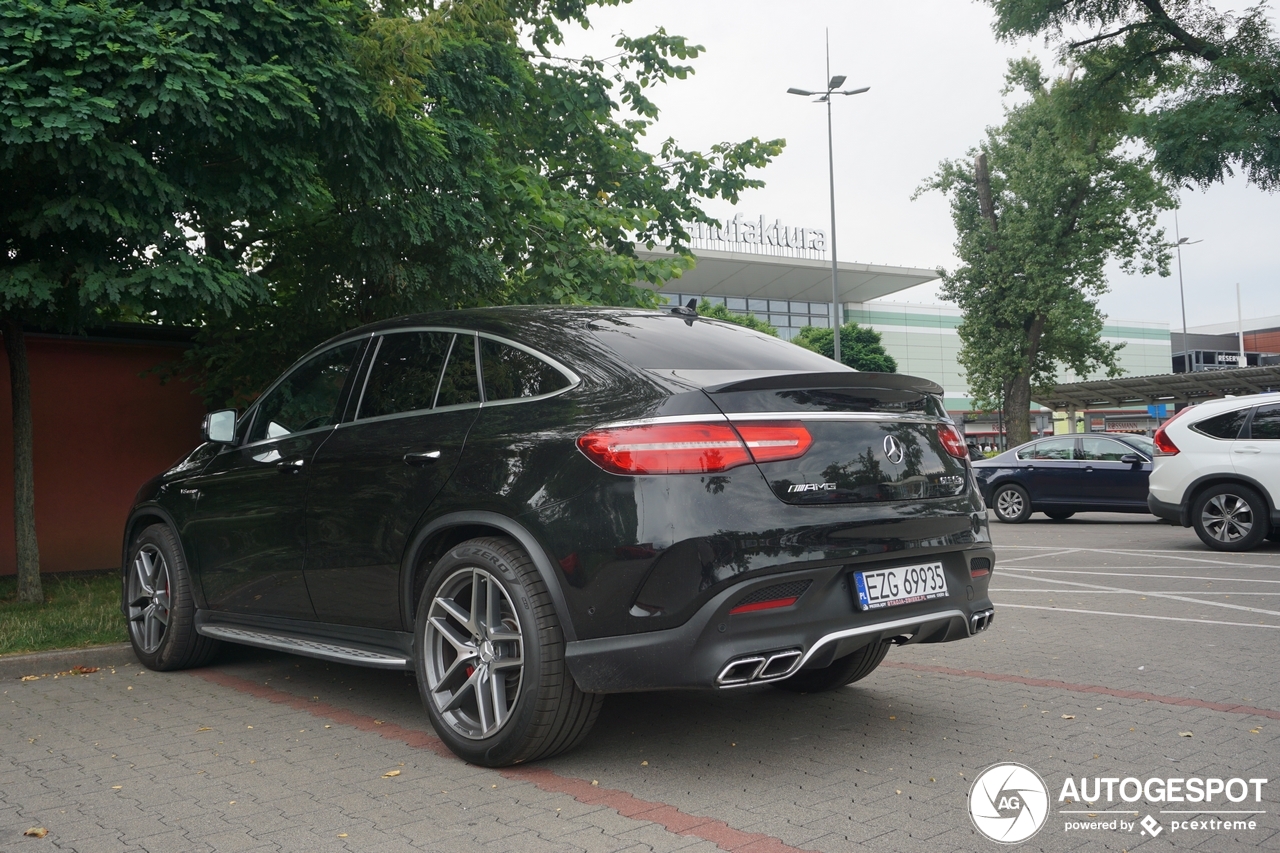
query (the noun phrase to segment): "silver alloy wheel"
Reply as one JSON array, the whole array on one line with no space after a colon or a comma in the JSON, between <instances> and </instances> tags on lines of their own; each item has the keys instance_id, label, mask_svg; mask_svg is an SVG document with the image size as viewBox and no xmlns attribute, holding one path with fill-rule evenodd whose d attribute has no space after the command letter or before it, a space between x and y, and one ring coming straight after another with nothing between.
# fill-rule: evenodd
<instances>
[{"instance_id":1,"label":"silver alloy wheel","mask_svg":"<svg viewBox=\"0 0 1280 853\"><path fill-rule=\"evenodd\" d=\"M1021 494L1015 489L1010 488L1003 491L997 496L996 509L1001 518L1016 518L1023 512L1024 504Z\"/></svg>"},{"instance_id":2,"label":"silver alloy wheel","mask_svg":"<svg viewBox=\"0 0 1280 853\"><path fill-rule=\"evenodd\" d=\"M153 654L159 649L169 625L171 580L168 564L163 555L155 545L146 543L137 551L128 580L127 593L129 630L135 643L144 653Z\"/></svg>"},{"instance_id":3,"label":"silver alloy wheel","mask_svg":"<svg viewBox=\"0 0 1280 853\"><path fill-rule=\"evenodd\" d=\"M522 635L513 602L499 581L484 568L468 567L457 570L443 582L433 598L427 617L424 648L428 692L440 715L460 736L478 740L492 736L510 719L519 697L524 668Z\"/></svg>"},{"instance_id":4,"label":"silver alloy wheel","mask_svg":"<svg viewBox=\"0 0 1280 853\"><path fill-rule=\"evenodd\" d=\"M1246 537L1254 526L1253 510L1249 503L1237 495L1227 493L1216 495L1206 502L1202 510L1200 521L1203 528L1216 540L1226 543L1234 543Z\"/></svg>"}]
</instances>

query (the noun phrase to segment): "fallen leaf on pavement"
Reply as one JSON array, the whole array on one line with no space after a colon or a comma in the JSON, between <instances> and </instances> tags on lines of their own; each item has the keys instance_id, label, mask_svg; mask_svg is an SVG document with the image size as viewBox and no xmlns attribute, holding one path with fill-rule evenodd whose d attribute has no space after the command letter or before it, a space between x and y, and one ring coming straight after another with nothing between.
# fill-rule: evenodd
<instances>
[{"instance_id":1,"label":"fallen leaf on pavement","mask_svg":"<svg viewBox=\"0 0 1280 853\"><path fill-rule=\"evenodd\" d=\"M45 837L48 833L47 829L43 827L33 827L26 830L23 835L28 837L41 838Z\"/></svg>"},{"instance_id":2,"label":"fallen leaf on pavement","mask_svg":"<svg viewBox=\"0 0 1280 853\"><path fill-rule=\"evenodd\" d=\"M336 835L340 838L344 838L348 837L348 833L340 833Z\"/></svg>"},{"instance_id":3,"label":"fallen leaf on pavement","mask_svg":"<svg viewBox=\"0 0 1280 853\"><path fill-rule=\"evenodd\" d=\"M76 674L91 674L99 671L100 667L89 667L80 665L76 665L71 668L70 672Z\"/></svg>"},{"instance_id":4,"label":"fallen leaf on pavement","mask_svg":"<svg viewBox=\"0 0 1280 853\"><path fill-rule=\"evenodd\" d=\"M1075 715L1062 714L1062 719L1070 720L1075 719Z\"/></svg>"},{"instance_id":5,"label":"fallen leaf on pavement","mask_svg":"<svg viewBox=\"0 0 1280 853\"><path fill-rule=\"evenodd\" d=\"M383 774L383 778L388 778L395 777L400 775L401 771L397 769L398 770L391 770Z\"/></svg>"},{"instance_id":6,"label":"fallen leaf on pavement","mask_svg":"<svg viewBox=\"0 0 1280 853\"><path fill-rule=\"evenodd\" d=\"M1188 738L1193 737L1193 733L1190 731L1186 731L1184 732L1179 732L1179 736Z\"/></svg>"},{"instance_id":7,"label":"fallen leaf on pavement","mask_svg":"<svg viewBox=\"0 0 1280 853\"><path fill-rule=\"evenodd\" d=\"M1255 734L1260 734L1260 728L1255 728L1250 730L1250 733Z\"/></svg>"},{"instance_id":8,"label":"fallen leaf on pavement","mask_svg":"<svg viewBox=\"0 0 1280 853\"><path fill-rule=\"evenodd\" d=\"M647 760L645 760L641 762L641 766L648 766L648 764L649 764Z\"/></svg>"},{"instance_id":9,"label":"fallen leaf on pavement","mask_svg":"<svg viewBox=\"0 0 1280 853\"><path fill-rule=\"evenodd\" d=\"M211 727L203 726L199 728L195 731L200 732L211 731L212 729Z\"/></svg>"},{"instance_id":10,"label":"fallen leaf on pavement","mask_svg":"<svg viewBox=\"0 0 1280 853\"><path fill-rule=\"evenodd\" d=\"M598 786L599 784L598 780L592 780L591 785L594 786Z\"/></svg>"},{"instance_id":11,"label":"fallen leaf on pavement","mask_svg":"<svg viewBox=\"0 0 1280 853\"><path fill-rule=\"evenodd\" d=\"M37 675L26 675L21 677L21 681L31 681L38 680L43 676Z\"/></svg>"}]
</instances>

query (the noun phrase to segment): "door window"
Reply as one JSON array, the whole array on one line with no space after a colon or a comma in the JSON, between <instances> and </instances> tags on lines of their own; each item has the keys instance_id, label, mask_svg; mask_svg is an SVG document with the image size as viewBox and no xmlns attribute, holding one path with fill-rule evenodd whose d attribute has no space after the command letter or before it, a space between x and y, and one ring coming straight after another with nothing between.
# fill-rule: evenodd
<instances>
[{"instance_id":1,"label":"door window","mask_svg":"<svg viewBox=\"0 0 1280 853\"><path fill-rule=\"evenodd\" d=\"M455 338L448 362L440 382L440 386L436 401L436 407L440 407L480 402L479 382L476 369L475 348L475 336L471 334L459 334Z\"/></svg>"},{"instance_id":2,"label":"door window","mask_svg":"<svg viewBox=\"0 0 1280 853\"><path fill-rule=\"evenodd\" d=\"M1076 458L1083 461L1098 461L1119 462L1122 456L1133 454L1134 450L1114 440L1102 438L1086 437L1081 439L1081 449Z\"/></svg>"},{"instance_id":3,"label":"door window","mask_svg":"<svg viewBox=\"0 0 1280 853\"><path fill-rule=\"evenodd\" d=\"M481 339L480 344L482 373L486 402L501 400L535 397L563 389L570 384L569 379L545 361L527 352L494 340Z\"/></svg>"},{"instance_id":4,"label":"door window","mask_svg":"<svg viewBox=\"0 0 1280 853\"><path fill-rule=\"evenodd\" d=\"M353 341L320 353L293 370L259 402L247 441L253 442L333 425L338 421L338 405L354 357L363 341Z\"/></svg>"},{"instance_id":5,"label":"door window","mask_svg":"<svg viewBox=\"0 0 1280 853\"><path fill-rule=\"evenodd\" d=\"M455 336L445 332L407 332L387 335L380 339L360 403L357 419L363 419L433 408L444 364Z\"/></svg>"},{"instance_id":6,"label":"door window","mask_svg":"<svg viewBox=\"0 0 1280 853\"><path fill-rule=\"evenodd\" d=\"M1043 440L1018 451L1017 456L1018 460L1045 460L1068 461L1072 460L1075 439L1069 438Z\"/></svg>"},{"instance_id":7,"label":"door window","mask_svg":"<svg viewBox=\"0 0 1280 853\"><path fill-rule=\"evenodd\" d=\"M1257 408L1254 413L1250 428L1252 440L1280 440L1280 405L1270 405Z\"/></svg>"}]
</instances>

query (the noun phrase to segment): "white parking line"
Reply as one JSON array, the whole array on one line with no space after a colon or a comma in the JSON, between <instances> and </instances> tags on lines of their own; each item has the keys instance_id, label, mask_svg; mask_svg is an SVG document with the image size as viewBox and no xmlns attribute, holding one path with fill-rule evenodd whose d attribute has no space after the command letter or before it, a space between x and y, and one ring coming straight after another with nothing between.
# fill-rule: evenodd
<instances>
[{"instance_id":1,"label":"white parking line","mask_svg":"<svg viewBox=\"0 0 1280 853\"><path fill-rule=\"evenodd\" d=\"M1280 580L1247 578L1234 578L1218 576L1191 576L1164 574L1108 572L1086 571L1078 569L1057 569L1016 566L1011 570L1029 573L1075 574L1104 576L1191 580L1222 581L1247 583L1280 584ZM1144 567L1116 567L1138 569Z\"/></svg>"},{"instance_id":2,"label":"white parking line","mask_svg":"<svg viewBox=\"0 0 1280 853\"><path fill-rule=\"evenodd\" d=\"M1004 588L991 588L989 592L1012 593L1063 593L1070 592L1074 594L1135 594L1127 590L1097 590L1093 589L1073 590L1065 590L1058 588L1028 589ZM1280 592L1231 591L1226 592L1200 590L1200 594L1235 596L1280 596ZM1187 591L1172 590L1149 593L1152 595L1169 595L1176 594ZM1146 596L1148 593L1140 593Z\"/></svg>"},{"instance_id":3,"label":"white parking line","mask_svg":"<svg viewBox=\"0 0 1280 853\"><path fill-rule=\"evenodd\" d=\"M1166 559L1174 559L1213 564L1274 569L1280 567L1275 564L1250 564L1224 558L1204 557L1189 557L1182 551L1151 549L1114 549L1074 548L1069 551L1088 553L1126 555L1155 554L1168 555ZM1018 546L1001 545L995 546L997 551L1006 550L1028 550L1059 551L1061 547L1043 546ZM1280 554L1275 555L1251 553L1248 559L1265 558L1271 556L1280 558ZM1046 553L1031 556L1049 557L1057 555L1052 553ZM1017 557L1012 559L1022 560L1027 557Z\"/></svg>"},{"instance_id":4,"label":"white parking line","mask_svg":"<svg viewBox=\"0 0 1280 853\"><path fill-rule=\"evenodd\" d=\"M1261 623L1242 623L1211 620L1161 616L1142 614L1087 610L1044 606L1008 604L998 604L998 608L1005 608L1028 609L1094 615L1115 616L1133 619L1146 619L1164 621L1173 621L1212 625L1257 628L1280 629L1280 625Z\"/></svg>"},{"instance_id":5,"label":"white parking line","mask_svg":"<svg viewBox=\"0 0 1280 853\"><path fill-rule=\"evenodd\" d=\"M1280 617L1280 611L1262 609L1222 602L1207 601L1182 595L1134 590L1048 578L1042 578L1043 581L1074 587L1084 587L1094 589L1124 592L1150 597L1174 600L1186 603L1230 609ZM1006 574L1014 570L1007 569Z\"/></svg>"},{"instance_id":6,"label":"white parking line","mask_svg":"<svg viewBox=\"0 0 1280 853\"><path fill-rule=\"evenodd\" d=\"M1034 554L1021 557L1013 557L1000 559L999 562L1007 562L1011 560L1023 560L1058 556L1076 553L1079 549L1064 549L1052 553L1042 554Z\"/></svg>"}]
</instances>

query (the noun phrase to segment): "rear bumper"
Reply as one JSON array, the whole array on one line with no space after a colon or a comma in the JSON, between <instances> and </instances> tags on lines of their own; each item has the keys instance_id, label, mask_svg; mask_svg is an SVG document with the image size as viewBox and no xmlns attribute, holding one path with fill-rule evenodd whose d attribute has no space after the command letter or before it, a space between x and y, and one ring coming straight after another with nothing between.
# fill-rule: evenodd
<instances>
[{"instance_id":1,"label":"rear bumper","mask_svg":"<svg viewBox=\"0 0 1280 853\"><path fill-rule=\"evenodd\" d=\"M1168 522L1185 527L1190 527L1190 521L1182 505L1163 501L1149 494L1147 500L1148 509L1153 514Z\"/></svg>"},{"instance_id":2,"label":"rear bumper","mask_svg":"<svg viewBox=\"0 0 1280 853\"><path fill-rule=\"evenodd\" d=\"M971 579L968 561L980 557L995 561L992 550L984 547L904 560L832 566L760 577L722 590L683 624L672 629L576 641L566 645L566 662L579 687L587 692L606 693L665 689L730 687L781 680L806 667L822 667L870 643L948 642L967 638L990 625L993 607L986 590L990 575ZM856 609L849 587L849 572L940 559L944 564L950 594L945 598L871 611ZM795 604L774 610L729 614L736 603L756 589L806 579L812 583Z\"/></svg>"}]
</instances>

